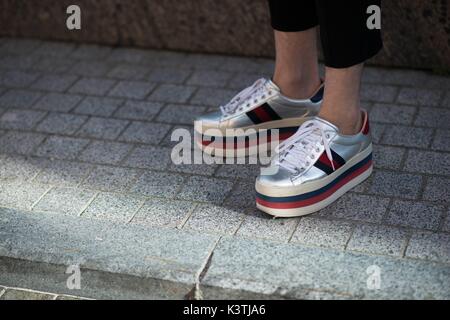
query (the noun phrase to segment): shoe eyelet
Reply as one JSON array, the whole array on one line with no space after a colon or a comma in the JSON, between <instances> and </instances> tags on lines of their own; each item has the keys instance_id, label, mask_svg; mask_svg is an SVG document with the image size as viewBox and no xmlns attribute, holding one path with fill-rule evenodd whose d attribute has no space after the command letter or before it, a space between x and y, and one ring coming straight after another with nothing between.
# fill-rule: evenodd
<instances>
[{"instance_id":1,"label":"shoe eyelet","mask_svg":"<svg viewBox=\"0 0 450 320\"><path fill-rule=\"evenodd\" d=\"M311 155L310 158L313 159L314 159L314 155Z\"/></svg>"},{"instance_id":2,"label":"shoe eyelet","mask_svg":"<svg viewBox=\"0 0 450 320\"><path fill-rule=\"evenodd\" d=\"M320 150L318 147L316 150L317 153L321 151Z\"/></svg>"},{"instance_id":3,"label":"shoe eyelet","mask_svg":"<svg viewBox=\"0 0 450 320\"><path fill-rule=\"evenodd\" d=\"M328 134L326 134L326 138L329 139L330 137L330 135Z\"/></svg>"}]
</instances>

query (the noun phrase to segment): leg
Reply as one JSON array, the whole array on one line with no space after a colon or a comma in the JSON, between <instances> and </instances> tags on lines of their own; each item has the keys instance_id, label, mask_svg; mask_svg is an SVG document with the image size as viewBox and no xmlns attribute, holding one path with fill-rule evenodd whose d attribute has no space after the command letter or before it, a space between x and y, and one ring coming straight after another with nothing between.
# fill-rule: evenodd
<instances>
[{"instance_id":1,"label":"leg","mask_svg":"<svg viewBox=\"0 0 450 320\"><path fill-rule=\"evenodd\" d=\"M360 105L360 81L363 67L363 63L346 68L334 68L326 67L325 88L324 99L318 116L336 125L342 134L349 135L357 134L361 126Z\"/></svg>"},{"instance_id":2,"label":"leg","mask_svg":"<svg viewBox=\"0 0 450 320\"><path fill-rule=\"evenodd\" d=\"M364 61L376 54L382 47L380 30L369 30L366 26L366 20L368 16L366 12L368 6L373 4L380 5L380 0L347 0L345 6L339 1L318 0L317 3L321 32L322 44L326 67L325 92L324 99L319 116L337 125L342 134L355 134L361 127L360 106L360 83Z\"/></svg>"},{"instance_id":3,"label":"leg","mask_svg":"<svg viewBox=\"0 0 450 320\"><path fill-rule=\"evenodd\" d=\"M320 83L316 35L317 28L312 28L308 30L299 32L285 32L274 30L275 36L276 60L273 81L279 86L283 94L292 98L302 99L310 97L317 89Z\"/></svg>"},{"instance_id":4,"label":"leg","mask_svg":"<svg viewBox=\"0 0 450 320\"><path fill-rule=\"evenodd\" d=\"M317 47L317 27L318 21L315 12L316 9L314 1L304 1L280 0L269 0L269 4L272 23L274 29L276 56L275 70L273 80L280 88L283 94L291 98L301 99L310 97L317 89L320 84Z\"/></svg>"}]
</instances>

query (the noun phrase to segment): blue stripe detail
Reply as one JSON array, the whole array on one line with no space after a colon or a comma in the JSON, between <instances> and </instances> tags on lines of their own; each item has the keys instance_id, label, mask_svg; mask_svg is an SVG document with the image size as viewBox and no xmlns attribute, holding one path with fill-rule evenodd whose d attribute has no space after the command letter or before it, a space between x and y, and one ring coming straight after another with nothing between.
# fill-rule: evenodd
<instances>
[{"instance_id":1,"label":"blue stripe detail","mask_svg":"<svg viewBox=\"0 0 450 320\"><path fill-rule=\"evenodd\" d=\"M342 174L330 183L322 188L303 194L294 196L284 197L270 197L256 192L257 196L263 200L270 202L293 202L298 201L305 200L318 195L325 192L331 188L343 179L358 169L362 167L372 160L372 153L364 159L352 167L348 169Z\"/></svg>"},{"instance_id":2,"label":"blue stripe detail","mask_svg":"<svg viewBox=\"0 0 450 320\"><path fill-rule=\"evenodd\" d=\"M324 92L324 87L322 84L322 86L316 94L311 98L309 99L314 103L320 102L323 98Z\"/></svg>"}]
</instances>

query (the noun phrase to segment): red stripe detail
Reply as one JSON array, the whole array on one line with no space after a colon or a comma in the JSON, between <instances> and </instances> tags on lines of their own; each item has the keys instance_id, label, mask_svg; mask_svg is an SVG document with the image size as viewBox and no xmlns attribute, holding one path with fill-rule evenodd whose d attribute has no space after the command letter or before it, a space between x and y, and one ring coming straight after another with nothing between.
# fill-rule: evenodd
<instances>
[{"instance_id":1,"label":"red stripe detail","mask_svg":"<svg viewBox=\"0 0 450 320\"><path fill-rule=\"evenodd\" d=\"M268 113L265 110L262 106L261 106L257 108L253 110L253 111L260 120L261 122L265 122L273 120L272 119Z\"/></svg>"},{"instance_id":2,"label":"red stripe detail","mask_svg":"<svg viewBox=\"0 0 450 320\"><path fill-rule=\"evenodd\" d=\"M319 195L303 200L292 202L269 202L257 197L256 202L264 206L269 208L282 209L287 209L305 207L319 202L329 197L330 196L341 187L369 169L372 164L372 159L367 164L356 170L351 174L343 179L338 183L331 188Z\"/></svg>"},{"instance_id":3,"label":"red stripe detail","mask_svg":"<svg viewBox=\"0 0 450 320\"><path fill-rule=\"evenodd\" d=\"M318 161L319 161L323 164L327 166L331 169L333 168L331 164L331 162L328 157L327 158L326 152L323 152L319 158ZM334 168L337 169L341 167L341 165L333 159Z\"/></svg>"}]
</instances>

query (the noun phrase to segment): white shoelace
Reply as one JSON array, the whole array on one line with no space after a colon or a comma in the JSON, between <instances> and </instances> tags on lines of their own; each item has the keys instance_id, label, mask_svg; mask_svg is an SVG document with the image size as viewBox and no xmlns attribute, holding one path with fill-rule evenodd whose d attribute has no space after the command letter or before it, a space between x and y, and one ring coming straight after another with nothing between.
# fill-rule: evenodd
<instances>
[{"instance_id":1,"label":"white shoelace","mask_svg":"<svg viewBox=\"0 0 450 320\"><path fill-rule=\"evenodd\" d=\"M254 84L244 89L231 99L229 103L223 106L219 106L221 111L224 116L229 116L235 114L237 110L242 111L244 108L243 104L247 108L252 105L257 104L260 100L265 98L272 94L266 87L267 79L261 78L254 82Z\"/></svg>"},{"instance_id":2,"label":"white shoelace","mask_svg":"<svg viewBox=\"0 0 450 320\"><path fill-rule=\"evenodd\" d=\"M329 136L317 122L313 119L304 123L294 135L284 141L275 149L278 154L278 158L275 163L277 165L295 174L300 174L315 160L314 151L317 155L321 150L321 146L324 146L326 154L331 163L334 171L335 169L331 151L328 140Z\"/></svg>"}]
</instances>

